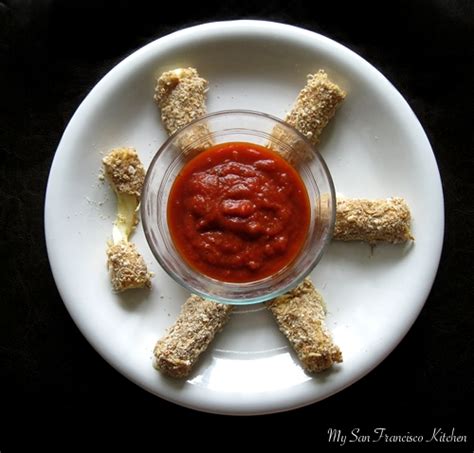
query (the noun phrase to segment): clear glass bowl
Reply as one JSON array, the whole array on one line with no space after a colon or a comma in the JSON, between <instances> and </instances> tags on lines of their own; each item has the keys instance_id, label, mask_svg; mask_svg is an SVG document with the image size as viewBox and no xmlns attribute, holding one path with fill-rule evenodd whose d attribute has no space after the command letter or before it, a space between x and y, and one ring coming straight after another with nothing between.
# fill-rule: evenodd
<instances>
[{"instance_id":1,"label":"clear glass bowl","mask_svg":"<svg viewBox=\"0 0 474 453\"><path fill-rule=\"evenodd\" d=\"M224 303L240 305L257 303L272 299L295 287L309 274L319 261L332 236L335 220L335 193L331 175L323 159L311 144L297 131L280 120L264 113L241 110L230 110L210 114L191 123L169 138L156 153L147 172L141 202L141 214L146 238L155 257L166 272L176 281L192 293ZM311 217L310 225L305 242L298 256L287 266L273 275L257 281L245 283L232 283L219 281L202 274L188 265L176 248L170 235L167 220L167 203L172 184L183 166L198 152L212 144L218 144L227 142L248 142L269 147L282 155L299 171L307 190L310 201Z\"/></svg>"}]
</instances>

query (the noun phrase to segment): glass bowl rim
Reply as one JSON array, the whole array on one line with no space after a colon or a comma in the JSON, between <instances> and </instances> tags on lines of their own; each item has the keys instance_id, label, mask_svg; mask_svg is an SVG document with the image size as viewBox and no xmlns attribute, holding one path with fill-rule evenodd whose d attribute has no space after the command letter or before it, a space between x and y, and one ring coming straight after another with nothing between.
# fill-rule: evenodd
<instances>
[{"instance_id":1,"label":"glass bowl rim","mask_svg":"<svg viewBox=\"0 0 474 453\"><path fill-rule=\"evenodd\" d=\"M247 109L227 109L206 114L191 121L168 137L161 145L155 153L146 171L140 203L140 214L142 226L148 246L157 261L166 274L193 294L212 300L219 303L235 305L250 305L268 301L287 292L302 282L311 272L320 261L332 238L335 225L336 211L336 194L333 179L325 160L315 146L298 130L276 116L263 112ZM291 130L300 139L311 148L327 179L332 207L329 217L329 229L318 254L305 271L293 279L291 283L264 295L235 299L208 294L193 287L180 276L170 271L168 267L152 243L148 219L143 202L148 196L151 174L157 161L165 149L180 135L194 125L214 117L237 114L266 118ZM202 278L208 279L215 284L226 286L240 286L270 280L272 276L254 282L240 283L218 281L201 273ZM241 130L252 130L249 126ZM189 263L184 264L189 267ZM211 130L210 135L214 134ZM199 272L193 269L195 273Z\"/></svg>"}]
</instances>

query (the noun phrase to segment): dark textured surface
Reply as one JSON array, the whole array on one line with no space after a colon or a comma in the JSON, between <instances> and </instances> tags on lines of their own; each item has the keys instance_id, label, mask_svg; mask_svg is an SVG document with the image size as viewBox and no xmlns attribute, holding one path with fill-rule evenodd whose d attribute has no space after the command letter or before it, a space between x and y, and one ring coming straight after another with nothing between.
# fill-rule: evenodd
<instances>
[{"instance_id":1,"label":"dark textured surface","mask_svg":"<svg viewBox=\"0 0 474 453\"><path fill-rule=\"evenodd\" d=\"M47 260L43 234L43 202L49 168L62 133L74 111L96 82L122 58L154 39L185 26L219 19L258 18L295 24L323 34L351 48L383 72L409 102L427 132L440 168L446 200L446 237L440 268L432 292L417 322L396 350L374 371L348 389L320 403L289 413L261 418L274 424L312 422L313 445L327 446L327 427L384 426L403 433L430 430L435 426L467 432L472 446L474 434L472 429L474 332L473 284L472 121L473 38L474 10L471 1L424 1L378 2L372 9L357 2L332 6L319 2L304 3L268 2L264 7L254 2L236 1L192 8L176 4L164 11L158 2L85 1L20 1L0 2L0 69L1 90L0 145L1 152L0 177L0 247L2 260L0 318L0 410L4 421L0 429L0 447L14 427L25 427L29 433L35 426L50 434L62 424L87 432L93 420L98 429L110 419L123 435L136 433L137 438L157 437L149 422L166 413L169 423L178 420L190 427L198 421L230 423L230 419L193 412L160 400L132 384L105 363L84 339L68 315L57 292ZM246 419L240 419L231 426L243 427ZM249 419L254 432L259 423L256 419ZM446 448L471 450L465 444Z\"/></svg>"}]
</instances>

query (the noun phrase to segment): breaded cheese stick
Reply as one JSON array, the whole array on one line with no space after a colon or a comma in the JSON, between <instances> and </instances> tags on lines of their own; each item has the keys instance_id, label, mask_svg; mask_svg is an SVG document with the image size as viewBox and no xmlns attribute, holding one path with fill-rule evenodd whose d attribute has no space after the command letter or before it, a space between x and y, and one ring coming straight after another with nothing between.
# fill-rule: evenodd
<instances>
[{"instance_id":1,"label":"breaded cheese stick","mask_svg":"<svg viewBox=\"0 0 474 453\"><path fill-rule=\"evenodd\" d=\"M325 324L325 311L323 299L317 291L309 278L307 278L293 290L267 303L268 307L274 316L280 329L290 342L305 370L311 373L324 371L336 363L343 362L341 350L334 344Z\"/></svg>"},{"instance_id":2,"label":"breaded cheese stick","mask_svg":"<svg viewBox=\"0 0 474 453\"><path fill-rule=\"evenodd\" d=\"M300 92L294 105L284 120L296 129L301 133L314 145L318 143L321 133L335 113L337 108L346 97L346 93L337 85L329 79L327 73L323 70L319 70L318 73L307 75L307 84Z\"/></svg>"},{"instance_id":3,"label":"breaded cheese stick","mask_svg":"<svg viewBox=\"0 0 474 453\"><path fill-rule=\"evenodd\" d=\"M108 242L107 255L107 266L110 272L110 276L113 289L118 292L134 288L147 287L151 286L151 276L142 257L133 243L129 242L129 237L134 230L138 222L137 212L145 176L145 170L134 148L115 148L103 160L106 175L117 196L117 215L113 229L113 242Z\"/></svg>"},{"instance_id":4,"label":"breaded cheese stick","mask_svg":"<svg viewBox=\"0 0 474 453\"><path fill-rule=\"evenodd\" d=\"M155 367L160 371L175 378L184 378L188 376L199 357L206 349L216 334L221 330L228 320L234 306L216 303L192 294L183 305L177 320L164 337L158 341L154 349L155 361Z\"/></svg>"},{"instance_id":5,"label":"breaded cheese stick","mask_svg":"<svg viewBox=\"0 0 474 453\"><path fill-rule=\"evenodd\" d=\"M405 242L414 239L410 229L411 216L409 208L405 200L397 197L386 199L375 200L342 198L337 197L336 222L333 237L334 240L348 241L364 241L373 244L380 242L399 243Z\"/></svg>"},{"instance_id":6,"label":"breaded cheese stick","mask_svg":"<svg viewBox=\"0 0 474 453\"><path fill-rule=\"evenodd\" d=\"M314 74L307 75L307 82L305 86L300 92L290 112L286 115L285 122L294 127L314 145L318 144L321 133L335 113L337 108L346 97L346 92L329 79L327 74L324 70L320 70ZM271 134L276 139L291 145L291 150L283 149L280 150L281 154L291 163L296 164L309 158L307 148L296 139L287 137L289 136L281 127L276 126Z\"/></svg>"},{"instance_id":7,"label":"breaded cheese stick","mask_svg":"<svg viewBox=\"0 0 474 453\"><path fill-rule=\"evenodd\" d=\"M169 135L173 134L194 120L199 118L205 115L207 111L206 106L206 95L208 88L208 81L200 77L196 69L191 67L187 68L179 68L162 73L156 82L154 98L158 105L161 111L161 119ZM180 141L180 146L185 153L200 151L205 149L212 145L212 141L207 137L209 133L207 126L203 125L197 125Z\"/></svg>"}]
</instances>

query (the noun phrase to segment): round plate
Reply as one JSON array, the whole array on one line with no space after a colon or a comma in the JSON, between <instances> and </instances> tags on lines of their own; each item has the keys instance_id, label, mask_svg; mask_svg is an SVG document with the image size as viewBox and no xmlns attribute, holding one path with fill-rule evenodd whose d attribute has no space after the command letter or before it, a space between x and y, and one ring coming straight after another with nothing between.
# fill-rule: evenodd
<instances>
[{"instance_id":1,"label":"round plate","mask_svg":"<svg viewBox=\"0 0 474 453\"><path fill-rule=\"evenodd\" d=\"M337 392L361 378L383 360L407 333L427 298L437 270L443 239L443 198L438 169L429 142L417 118L397 90L371 65L348 49L318 34L286 25L256 21L239 21L207 24L179 31L149 44L122 61L103 78L82 103L68 125L56 153L49 178L45 210L45 227L49 258L58 289L71 316L90 343L112 366L138 385L163 398L194 409L227 414L251 414L281 411L312 403ZM305 83L306 75L324 67L332 79L347 91L348 97L325 132L320 149L331 171L338 192L351 197L381 198L403 196L412 208L415 243L406 246L380 245L373 249L362 243L333 243L311 276L326 300L328 311L327 324L344 356L344 363L314 378L303 371L287 341L279 331L270 313L261 305L237 309L227 326L203 355L188 380L178 382L160 375L152 366L153 346L175 319L188 294L160 269L148 248L140 227L133 238L155 276L152 289L131 291L120 295L112 293L105 263L105 251L115 213L115 197L107 184L98 179L102 156L112 148L122 146L136 147L146 167L166 137L153 96L155 77L162 72L180 66L193 66L209 81L208 112L236 108L263 111L283 118Z\"/></svg>"}]
</instances>

